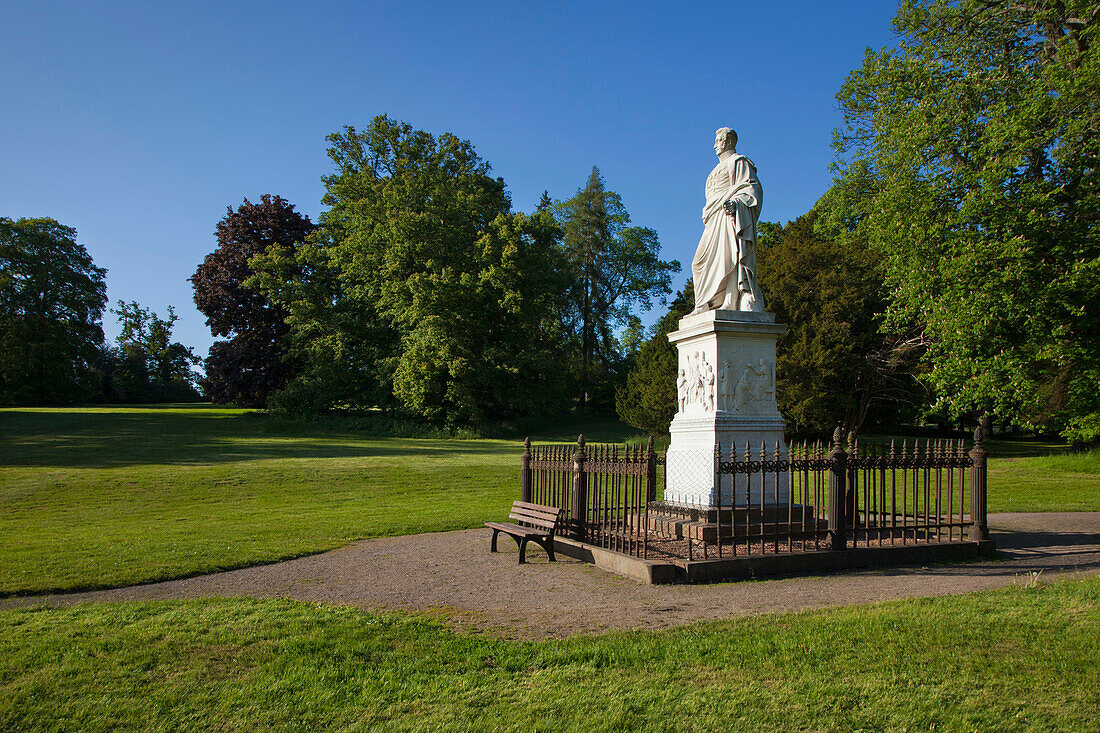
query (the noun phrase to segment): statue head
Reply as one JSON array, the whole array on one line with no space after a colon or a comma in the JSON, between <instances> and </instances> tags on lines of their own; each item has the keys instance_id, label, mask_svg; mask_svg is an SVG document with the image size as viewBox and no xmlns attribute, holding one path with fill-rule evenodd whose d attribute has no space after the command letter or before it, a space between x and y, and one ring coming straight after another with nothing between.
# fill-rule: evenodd
<instances>
[{"instance_id":1,"label":"statue head","mask_svg":"<svg viewBox=\"0 0 1100 733\"><path fill-rule=\"evenodd\" d=\"M716 134L714 148L717 155L727 151L735 151L737 140L737 135L735 131L727 126L717 129Z\"/></svg>"}]
</instances>

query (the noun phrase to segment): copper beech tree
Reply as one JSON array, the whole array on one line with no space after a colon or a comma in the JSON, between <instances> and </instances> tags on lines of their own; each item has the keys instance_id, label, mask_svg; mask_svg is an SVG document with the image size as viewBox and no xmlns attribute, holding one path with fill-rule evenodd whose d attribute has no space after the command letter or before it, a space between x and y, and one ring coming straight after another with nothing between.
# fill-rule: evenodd
<instances>
[{"instance_id":1,"label":"copper beech tree","mask_svg":"<svg viewBox=\"0 0 1100 733\"><path fill-rule=\"evenodd\" d=\"M217 248L207 256L191 278L196 306L204 315L213 335L226 338L213 344L205 363L207 392L214 402L264 407L270 394L284 386L295 373L293 361L288 357L285 340L289 330L285 310L247 282L254 274L250 261L274 245L294 248L314 230L310 218L295 211L294 205L279 196L264 194L257 204L246 199L235 211L231 206L216 228Z\"/></svg>"}]
</instances>

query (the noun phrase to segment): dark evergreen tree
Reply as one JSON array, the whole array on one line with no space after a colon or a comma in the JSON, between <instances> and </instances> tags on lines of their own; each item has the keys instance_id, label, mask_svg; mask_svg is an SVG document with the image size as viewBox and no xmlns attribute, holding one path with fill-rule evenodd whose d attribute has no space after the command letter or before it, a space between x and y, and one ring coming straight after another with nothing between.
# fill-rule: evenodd
<instances>
[{"instance_id":1,"label":"dark evergreen tree","mask_svg":"<svg viewBox=\"0 0 1100 733\"><path fill-rule=\"evenodd\" d=\"M814 229L820 215L818 209L784 226L762 224L758 250L760 281L767 306L788 329L777 344L777 393L780 409L791 431L804 434L828 433L839 424L849 431L859 431L869 417L889 421L918 410L924 394L918 389L912 374L916 355L896 339L882 335L879 330L886 299L881 263L866 242L854 237L834 238ZM827 195L818 207L827 206L833 199Z\"/></svg>"},{"instance_id":2,"label":"dark evergreen tree","mask_svg":"<svg viewBox=\"0 0 1100 733\"><path fill-rule=\"evenodd\" d=\"M538 205L535 211L539 213L552 211L553 201L545 189L541 195Z\"/></svg>"},{"instance_id":3,"label":"dark evergreen tree","mask_svg":"<svg viewBox=\"0 0 1100 733\"><path fill-rule=\"evenodd\" d=\"M628 424L654 435L666 434L677 409L676 396L677 350L668 340L668 334L677 329L679 320L688 314L695 307L693 282L689 280L683 291L677 293L670 306L669 312L653 326L650 337L642 344L638 352L635 365L626 376L625 384L616 393L616 409L620 418Z\"/></svg>"},{"instance_id":4,"label":"dark evergreen tree","mask_svg":"<svg viewBox=\"0 0 1100 733\"><path fill-rule=\"evenodd\" d=\"M661 261L658 235L650 228L628 226L630 218L618 194L606 189L598 169L594 166L586 185L571 198L555 207L564 229L564 254L571 272L569 322L579 345L580 400L583 407L588 404L599 376L613 374L617 357L615 329L632 323L634 307L649 309L654 301L670 293L671 274L680 271L679 261ZM612 381L608 394L613 397L615 385Z\"/></svg>"}]
</instances>

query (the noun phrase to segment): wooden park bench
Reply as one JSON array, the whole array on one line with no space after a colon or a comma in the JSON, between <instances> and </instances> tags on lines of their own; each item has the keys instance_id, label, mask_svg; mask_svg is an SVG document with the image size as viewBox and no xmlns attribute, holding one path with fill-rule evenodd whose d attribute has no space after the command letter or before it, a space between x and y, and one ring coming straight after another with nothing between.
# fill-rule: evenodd
<instances>
[{"instance_id":1,"label":"wooden park bench","mask_svg":"<svg viewBox=\"0 0 1100 733\"><path fill-rule=\"evenodd\" d=\"M516 540L519 547L519 564L525 563L525 554L528 541L534 541L545 549L551 562L555 561L553 546L561 509L555 507L535 504L516 500L508 517L517 523L488 522L484 524L493 530L490 552L497 552L497 540L499 533L503 532Z\"/></svg>"}]
</instances>

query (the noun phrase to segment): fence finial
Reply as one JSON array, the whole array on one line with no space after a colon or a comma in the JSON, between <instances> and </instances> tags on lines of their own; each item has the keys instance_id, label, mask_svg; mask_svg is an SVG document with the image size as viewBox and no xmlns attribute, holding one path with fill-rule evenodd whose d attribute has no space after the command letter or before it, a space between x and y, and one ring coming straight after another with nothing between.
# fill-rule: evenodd
<instances>
[{"instance_id":1,"label":"fence finial","mask_svg":"<svg viewBox=\"0 0 1100 733\"><path fill-rule=\"evenodd\" d=\"M530 455L531 451L531 441L530 437L526 437L524 443L525 453Z\"/></svg>"},{"instance_id":2,"label":"fence finial","mask_svg":"<svg viewBox=\"0 0 1100 733\"><path fill-rule=\"evenodd\" d=\"M973 435L975 448L982 448L983 433L980 422L975 428Z\"/></svg>"},{"instance_id":3,"label":"fence finial","mask_svg":"<svg viewBox=\"0 0 1100 733\"><path fill-rule=\"evenodd\" d=\"M835 448L842 450L842 443L844 439L844 431L842 427L838 425L835 430L833 436L833 440Z\"/></svg>"},{"instance_id":4,"label":"fence finial","mask_svg":"<svg viewBox=\"0 0 1100 733\"><path fill-rule=\"evenodd\" d=\"M585 446L585 439L583 435L584 434L580 434L577 441L578 446L582 448Z\"/></svg>"}]
</instances>

